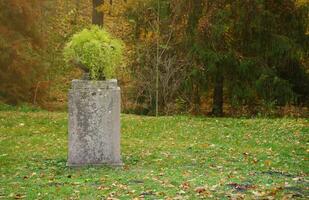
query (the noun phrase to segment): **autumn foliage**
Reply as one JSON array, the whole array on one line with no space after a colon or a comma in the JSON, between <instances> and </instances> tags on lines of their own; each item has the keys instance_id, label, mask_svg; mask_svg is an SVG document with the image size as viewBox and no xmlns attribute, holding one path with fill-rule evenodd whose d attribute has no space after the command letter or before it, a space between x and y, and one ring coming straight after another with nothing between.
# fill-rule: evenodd
<instances>
[{"instance_id":1,"label":"autumn foliage","mask_svg":"<svg viewBox=\"0 0 309 200\"><path fill-rule=\"evenodd\" d=\"M38 21L39 22L41 14L40 9L41 1L37 0L29 1L9 0L11 1L0 1L0 72L0 100L8 103L15 104L22 102L32 102L41 101L44 97L44 93L43 88L47 85L41 80L44 80L46 69L42 61L42 52L44 48L42 41L42 36Z\"/></svg>"},{"instance_id":2,"label":"autumn foliage","mask_svg":"<svg viewBox=\"0 0 309 200\"><path fill-rule=\"evenodd\" d=\"M234 115L245 114L273 113L273 110L292 110L297 113L299 108L306 110L309 104L309 26L308 19L309 5L307 0L269 0L265 1L249 0L135 0L117 1L87 0L83 1L77 0L29 1L10 0L12 1L0 1L0 101L12 104L28 102L50 109L66 109L67 93L71 79L81 78L81 71L76 68L66 68L63 53L65 45L73 35L90 26L92 22L93 5L95 1L97 17L104 16L104 28L114 36L123 40L125 44L123 65L119 65L116 74L122 89L122 107L125 112L151 115L155 113L158 93L158 110L162 114L186 113L223 115L225 113Z\"/></svg>"}]
</instances>

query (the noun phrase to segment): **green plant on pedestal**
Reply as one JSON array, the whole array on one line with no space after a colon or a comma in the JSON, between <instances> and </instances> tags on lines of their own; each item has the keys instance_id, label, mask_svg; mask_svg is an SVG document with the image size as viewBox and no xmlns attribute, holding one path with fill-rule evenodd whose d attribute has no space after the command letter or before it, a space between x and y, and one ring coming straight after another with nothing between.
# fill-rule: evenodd
<instances>
[{"instance_id":1,"label":"green plant on pedestal","mask_svg":"<svg viewBox=\"0 0 309 200\"><path fill-rule=\"evenodd\" d=\"M73 64L78 67L82 69L85 73L89 73L89 79L94 80L103 80L113 78L115 75L115 70L117 66L121 63L122 59L122 53L123 45L122 41L114 38L105 30L97 26L91 26L91 29L85 29L78 33L74 34L70 40L66 45L64 49L64 57L67 64Z\"/></svg>"}]
</instances>

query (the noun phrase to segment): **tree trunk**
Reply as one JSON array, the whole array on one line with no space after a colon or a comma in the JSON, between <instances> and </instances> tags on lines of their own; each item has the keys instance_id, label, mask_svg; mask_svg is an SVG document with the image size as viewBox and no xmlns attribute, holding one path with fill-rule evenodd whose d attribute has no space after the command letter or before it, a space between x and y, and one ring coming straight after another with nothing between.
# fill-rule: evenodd
<instances>
[{"instance_id":1,"label":"tree trunk","mask_svg":"<svg viewBox=\"0 0 309 200\"><path fill-rule=\"evenodd\" d=\"M222 116L223 114L223 84L224 78L222 72L221 73L220 71L216 73L215 82L215 84L213 96L213 105L212 114L216 116Z\"/></svg>"},{"instance_id":2,"label":"tree trunk","mask_svg":"<svg viewBox=\"0 0 309 200\"><path fill-rule=\"evenodd\" d=\"M195 114L199 114L200 112L200 104L201 98L200 100L199 86L195 84L193 84L192 97L192 104L193 102L192 113Z\"/></svg>"},{"instance_id":3,"label":"tree trunk","mask_svg":"<svg viewBox=\"0 0 309 200\"><path fill-rule=\"evenodd\" d=\"M104 0L92 0L93 4L92 19L92 24L97 25L101 27L103 27L104 18L104 14L103 11L99 11L96 9L104 3Z\"/></svg>"}]
</instances>

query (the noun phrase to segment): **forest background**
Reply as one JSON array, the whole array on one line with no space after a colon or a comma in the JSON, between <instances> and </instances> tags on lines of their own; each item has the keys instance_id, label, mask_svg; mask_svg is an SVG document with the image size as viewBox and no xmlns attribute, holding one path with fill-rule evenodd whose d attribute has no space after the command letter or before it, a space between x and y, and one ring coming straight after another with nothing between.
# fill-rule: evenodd
<instances>
[{"instance_id":1,"label":"forest background","mask_svg":"<svg viewBox=\"0 0 309 200\"><path fill-rule=\"evenodd\" d=\"M122 39L126 45L123 64L117 68L117 78L122 89L122 112L151 115L156 114L156 100L158 96L158 110L161 115L183 113L239 116L264 115L281 115L308 116L309 93L309 3L305 0L104 0L23 0L0 1L0 102L12 105L28 104L50 110L67 110L67 93L72 79L80 78L82 72L76 68L66 66L63 57L63 47L73 34L92 25L93 2L104 3L96 9L104 14L104 27L116 37Z\"/></svg>"}]
</instances>

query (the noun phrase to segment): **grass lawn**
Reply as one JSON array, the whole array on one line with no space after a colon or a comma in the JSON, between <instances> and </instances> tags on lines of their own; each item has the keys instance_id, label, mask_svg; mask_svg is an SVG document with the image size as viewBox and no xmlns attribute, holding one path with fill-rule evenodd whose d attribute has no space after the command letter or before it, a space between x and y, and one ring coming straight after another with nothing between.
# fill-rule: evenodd
<instances>
[{"instance_id":1,"label":"grass lawn","mask_svg":"<svg viewBox=\"0 0 309 200\"><path fill-rule=\"evenodd\" d=\"M95 168L91 167L72 169L66 167L67 151L67 113L2 111L0 115L0 199L202 199L309 199L309 193L309 119L266 119L262 118L252 119L208 118L184 116L166 117L155 118L130 115L122 115L122 156L125 166L117 169L106 167Z\"/></svg>"}]
</instances>

